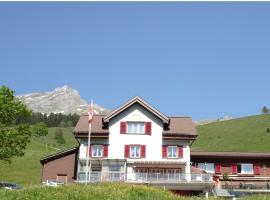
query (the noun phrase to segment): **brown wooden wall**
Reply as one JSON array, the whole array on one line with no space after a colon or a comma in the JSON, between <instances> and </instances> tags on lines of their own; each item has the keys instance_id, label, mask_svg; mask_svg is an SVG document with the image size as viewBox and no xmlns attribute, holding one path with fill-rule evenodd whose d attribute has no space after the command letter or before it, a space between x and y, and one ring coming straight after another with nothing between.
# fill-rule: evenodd
<instances>
[{"instance_id":1,"label":"brown wooden wall","mask_svg":"<svg viewBox=\"0 0 270 200\"><path fill-rule=\"evenodd\" d=\"M61 175L62 176L66 174L67 176L67 183L71 183L75 181L76 179L76 162L77 152L72 152L72 153L55 159L48 161L47 162L43 164L42 175L42 182L48 180L57 180L57 175Z\"/></svg>"},{"instance_id":2,"label":"brown wooden wall","mask_svg":"<svg viewBox=\"0 0 270 200\"><path fill-rule=\"evenodd\" d=\"M260 175L255 175L258 176L264 177L265 176L270 177L270 159L262 159L258 157L256 158L211 158L203 157L205 158L199 157L191 157L191 163L192 161L193 165L196 165L196 163L205 163L203 162L210 163L214 163L221 164L221 174L228 173L226 174L231 175L231 165L234 163L247 163L258 164L260 167ZM266 170L265 171L263 167L264 165L266 166Z\"/></svg>"}]
</instances>

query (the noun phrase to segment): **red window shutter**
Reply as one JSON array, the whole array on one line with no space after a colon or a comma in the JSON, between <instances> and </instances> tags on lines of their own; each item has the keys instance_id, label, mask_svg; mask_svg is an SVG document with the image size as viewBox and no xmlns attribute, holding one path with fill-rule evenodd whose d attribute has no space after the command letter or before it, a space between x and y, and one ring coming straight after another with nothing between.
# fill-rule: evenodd
<instances>
[{"instance_id":1,"label":"red window shutter","mask_svg":"<svg viewBox=\"0 0 270 200\"><path fill-rule=\"evenodd\" d=\"M254 164L253 167L254 175L260 175L260 165L258 164Z\"/></svg>"},{"instance_id":2,"label":"red window shutter","mask_svg":"<svg viewBox=\"0 0 270 200\"><path fill-rule=\"evenodd\" d=\"M215 173L217 174L221 174L221 164L220 163L216 163L215 166Z\"/></svg>"},{"instance_id":3,"label":"red window shutter","mask_svg":"<svg viewBox=\"0 0 270 200\"><path fill-rule=\"evenodd\" d=\"M237 174L237 164L233 163L231 166L231 173L233 174Z\"/></svg>"},{"instance_id":4,"label":"red window shutter","mask_svg":"<svg viewBox=\"0 0 270 200\"><path fill-rule=\"evenodd\" d=\"M127 123L125 122L120 122L120 134L126 134L127 130L126 131L127 127Z\"/></svg>"},{"instance_id":5,"label":"red window shutter","mask_svg":"<svg viewBox=\"0 0 270 200\"><path fill-rule=\"evenodd\" d=\"M103 145L103 157L106 157L104 158L108 157L108 145Z\"/></svg>"},{"instance_id":6,"label":"red window shutter","mask_svg":"<svg viewBox=\"0 0 270 200\"><path fill-rule=\"evenodd\" d=\"M130 156L130 145L125 145L124 153L124 157L127 158L131 157Z\"/></svg>"},{"instance_id":7,"label":"red window shutter","mask_svg":"<svg viewBox=\"0 0 270 200\"><path fill-rule=\"evenodd\" d=\"M167 147L168 146L164 145L162 147L162 158L167 158Z\"/></svg>"},{"instance_id":8,"label":"red window shutter","mask_svg":"<svg viewBox=\"0 0 270 200\"><path fill-rule=\"evenodd\" d=\"M151 135L152 127L152 123L150 122L146 122L145 125L145 134L147 135Z\"/></svg>"},{"instance_id":9,"label":"red window shutter","mask_svg":"<svg viewBox=\"0 0 270 200\"><path fill-rule=\"evenodd\" d=\"M183 158L183 146L178 146L178 158Z\"/></svg>"},{"instance_id":10,"label":"red window shutter","mask_svg":"<svg viewBox=\"0 0 270 200\"><path fill-rule=\"evenodd\" d=\"M141 158L145 158L146 156L146 145L141 145Z\"/></svg>"}]
</instances>

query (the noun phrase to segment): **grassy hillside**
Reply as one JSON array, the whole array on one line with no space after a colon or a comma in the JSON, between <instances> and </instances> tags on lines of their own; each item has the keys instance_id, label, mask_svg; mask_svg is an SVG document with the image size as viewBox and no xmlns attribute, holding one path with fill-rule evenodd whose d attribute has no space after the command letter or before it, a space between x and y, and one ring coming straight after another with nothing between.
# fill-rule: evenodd
<instances>
[{"instance_id":1,"label":"grassy hillside","mask_svg":"<svg viewBox=\"0 0 270 200\"><path fill-rule=\"evenodd\" d=\"M211 151L255 151L259 152L270 151L270 133L265 132L268 126L270 129L270 115L256 115L258 116L253 116L220 122L215 122L210 124L198 126L197 128L199 135L197 139L192 146L192 150ZM11 164L0 163L0 181L8 181L18 183L24 185L31 185L40 184L41 172L40 158L44 157L57 151L56 149L48 147L46 150L43 138L33 138L31 142L28 146L24 157L17 158L13 159ZM50 128L49 133L46 139L49 146L55 147L59 149L63 149L78 145L72 133L73 128L63 128L64 132L64 136L66 143L62 145L58 144L54 138L54 134L55 128Z\"/></svg>"},{"instance_id":2,"label":"grassy hillside","mask_svg":"<svg viewBox=\"0 0 270 200\"><path fill-rule=\"evenodd\" d=\"M199 134L197 139L192 146L192 150L209 151L248 151L261 152L270 151L270 133L267 133L267 128L270 128L270 114L266 115L260 115L252 116L219 122L216 122L204 125L197 126L197 130Z\"/></svg>"},{"instance_id":3,"label":"grassy hillside","mask_svg":"<svg viewBox=\"0 0 270 200\"><path fill-rule=\"evenodd\" d=\"M48 147L48 148L45 147L44 138L35 138L34 136L28 146L24 157L19 157L13 159L11 164L3 163L0 162L0 181L8 181L18 183L24 185L40 184L41 172L41 165L39 161L41 158L57 151L57 149L52 148ZM74 138L72 132L73 128L63 128L64 136L66 143L62 145L58 144L54 138L54 132L55 128L49 128L49 133L46 138L48 145L61 149L66 148L77 145L77 141Z\"/></svg>"}]
</instances>

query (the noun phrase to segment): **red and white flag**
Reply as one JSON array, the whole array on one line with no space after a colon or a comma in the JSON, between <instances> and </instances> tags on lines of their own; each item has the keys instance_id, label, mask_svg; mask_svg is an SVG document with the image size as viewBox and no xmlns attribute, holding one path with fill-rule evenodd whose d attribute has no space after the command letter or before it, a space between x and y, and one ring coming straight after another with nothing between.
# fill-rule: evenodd
<instances>
[{"instance_id":1,"label":"red and white flag","mask_svg":"<svg viewBox=\"0 0 270 200\"><path fill-rule=\"evenodd\" d=\"M91 123L93 118L94 112L93 106L93 102L91 99L91 103L88 109L88 117L89 115L88 119L88 123Z\"/></svg>"}]
</instances>

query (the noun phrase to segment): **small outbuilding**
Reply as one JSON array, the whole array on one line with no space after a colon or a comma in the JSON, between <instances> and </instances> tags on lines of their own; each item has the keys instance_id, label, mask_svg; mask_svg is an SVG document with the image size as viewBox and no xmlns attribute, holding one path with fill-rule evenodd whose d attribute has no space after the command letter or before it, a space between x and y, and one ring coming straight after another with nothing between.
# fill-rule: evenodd
<instances>
[{"instance_id":1,"label":"small outbuilding","mask_svg":"<svg viewBox=\"0 0 270 200\"><path fill-rule=\"evenodd\" d=\"M62 151L52 155L42 158L40 161L42 165L42 182L46 182L48 180L55 180L63 182L67 184L67 183L71 183L75 181L76 180L77 168L77 159L78 151L79 147L75 147L70 149Z\"/></svg>"}]
</instances>

